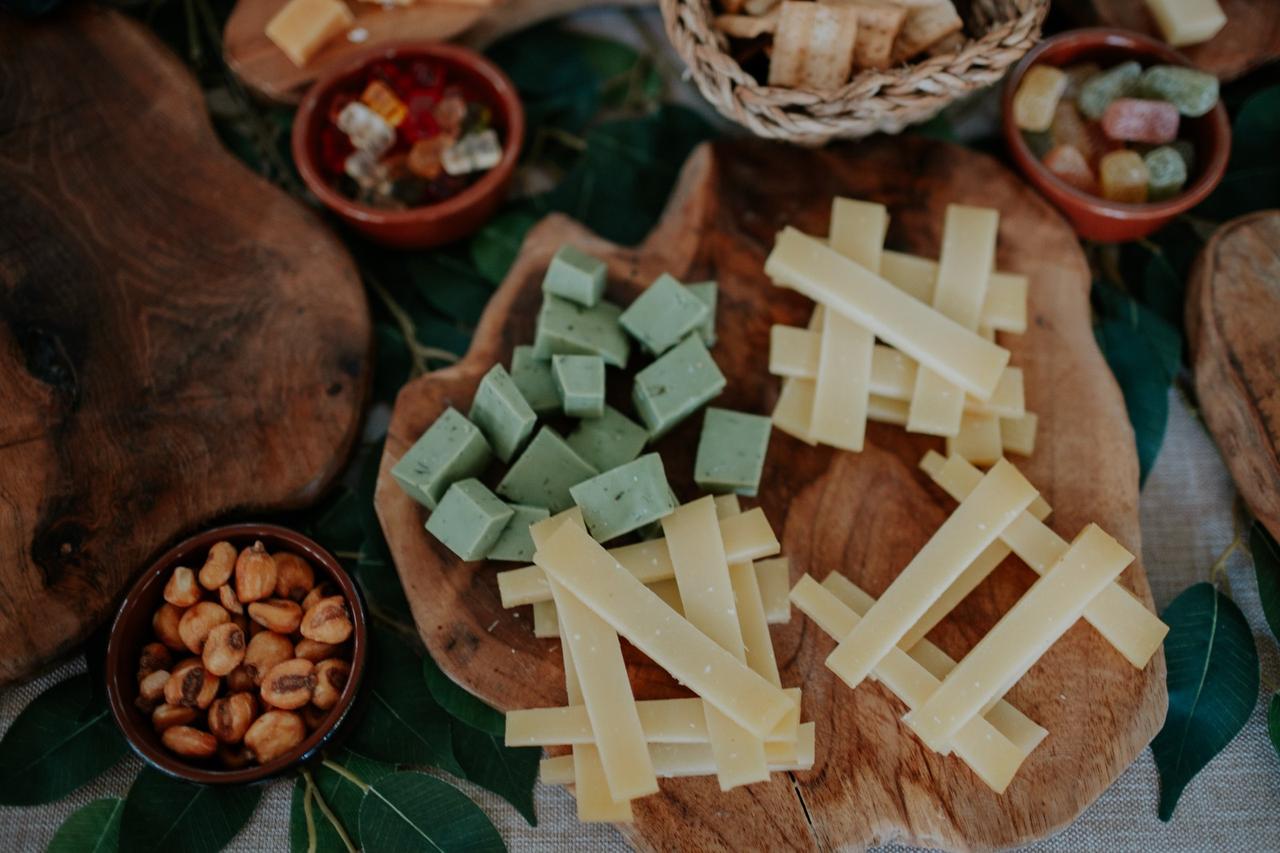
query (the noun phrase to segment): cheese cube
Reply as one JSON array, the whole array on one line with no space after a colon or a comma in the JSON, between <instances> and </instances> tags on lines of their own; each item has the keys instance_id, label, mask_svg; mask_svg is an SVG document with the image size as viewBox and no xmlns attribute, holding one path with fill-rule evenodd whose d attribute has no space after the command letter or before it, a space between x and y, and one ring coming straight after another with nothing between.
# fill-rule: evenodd
<instances>
[{"instance_id":1,"label":"cheese cube","mask_svg":"<svg viewBox=\"0 0 1280 853\"><path fill-rule=\"evenodd\" d=\"M552 372L565 414L573 417L590 418L598 417L603 413L605 388L605 372L603 360L596 356L556 355L552 357Z\"/></svg>"},{"instance_id":2,"label":"cheese cube","mask_svg":"<svg viewBox=\"0 0 1280 853\"><path fill-rule=\"evenodd\" d=\"M1216 0L1146 0L1147 5L1166 42L1175 47L1195 44L1209 40L1225 26L1227 18Z\"/></svg>"},{"instance_id":3,"label":"cheese cube","mask_svg":"<svg viewBox=\"0 0 1280 853\"><path fill-rule=\"evenodd\" d=\"M587 307L595 306L602 297L606 281L607 266L604 261L589 255L573 246L566 244L560 248L552 259L543 281L543 291Z\"/></svg>"},{"instance_id":4,"label":"cheese cube","mask_svg":"<svg viewBox=\"0 0 1280 853\"><path fill-rule=\"evenodd\" d=\"M570 488L596 475L597 470L579 457L553 429L543 427L509 469L497 486L498 494L516 503L542 507L557 513L573 506Z\"/></svg>"},{"instance_id":5,"label":"cheese cube","mask_svg":"<svg viewBox=\"0 0 1280 853\"><path fill-rule=\"evenodd\" d=\"M692 335L636 374L633 389L633 401L652 438L659 438L723 390L727 382L699 337Z\"/></svg>"},{"instance_id":6,"label":"cheese cube","mask_svg":"<svg viewBox=\"0 0 1280 853\"><path fill-rule=\"evenodd\" d=\"M708 307L708 313L699 329L699 334L707 348L714 347L717 339L716 330L716 314L718 299L718 286L716 281L705 281L685 285L686 289L699 298Z\"/></svg>"},{"instance_id":7,"label":"cheese cube","mask_svg":"<svg viewBox=\"0 0 1280 853\"><path fill-rule=\"evenodd\" d=\"M473 478L454 483L448 490L426 523L426 530L463 560L478 560L483 558L497 542L504 528L513 515L513 510L500 500L478 480Z\"/></svg>"},{"instance_id":8,"label":"cheese cube","mask_svg":"<svg viewBox=\"0 0 1280 853\"><path fill-rule=\"evenodd\" d=\"M502 364L495 364L482 379L475 395L469 415L470 419L483 433L500 460L507 463L532 434L536 421L536 415Z\"/></svg>"},{"instance_id":9,"label":"cheese cube","mask_svg":"<svg viewBox=\"0 0 1280 853\"><path fill-rule=\"evenodd\" d=\"M649 352L655 355L661 355L690 333L700 328L708 312L706 304L670 275L664 273L648 287L622 314L619 321L623 328Z\"/></svg>"},{"instance_id":10,"label":"cheese cube","mask_svg":"<svg viewBox=\"0 0 1280 853\"><path fill-rule=\"evenodd\" d=\"M492 454L490 446L479 429L451 406L438 418L393 467L392 476L411 497L430 509L434 509L450 485L459 480L478 476L488 464Z\"/></svg>"},{"instance_id":11,"label":"cheese cube","mask_svg":"<svg viewBox=\"0 0 1280 853\"><path fill-rule=\"evenodd\" d=\"M585 307L548 293L544 299L538 318L535 336L534 354L539 358L548 359L555 354L599 355L609 365L621 368L626 366L630 347L628 340L618 323L622 310L617 306L604 300L591 307Z\"/></svg>"},{"instance_id":12,"label":"cheese cube","mask_svg":"<svg viewBox=\"0 0 1280 853\"><path fill-rule=\"evenodd\" d=\"M514 383L535 413L546 414L560 410L561 404L555 385L549 360L537 358L533 346L517 346L514 350L511 364L510 375Z\"/></svg>"},{"instance_id":13,"label":"cheese cube","mask_svg":"<svg viewBox=\"0 0 1280 853\"><path fill-rule=\"evenodd\" d=\"M640 455L648 439L648 431L611 406L605 405L600 417L581 420L575 430L567 438L568 445L583 459L600 471L607 471L631 461Z\"/></svg>"},{"instance_id":14,"label":"cheese cube","mask_svg":"<svg viewBox=\"0 0 1280 853\"><path fill-rule=\"evenodd\" d=\"M333 37L346 31L354 22L354 17L347 5L339 0L291 0L266 24L265 35L281 49L292 62L299 67L303 66Z\"/></svg>"},{"instance_id":15,"label":"cheese cube","mask_svg":"<svg viewBox=\"0 0 1280 853\"><path fill-rule=\"evenodd\" d=\"M707 408L698 445L694 471L694 481L706 491L714 493L733 492L747 496L756 496L768 447L772 424L770 418L713 407Z\"/></svg>"},{"instance_id":16,"label":"cheese cube","mask_svg":"<svg viewBox=\"0 0 1280 853\"><path fill-rule=\"evenodd\" d=\"M598 541L604 542L660 519L674 510L677 504L671 493L660 455L651 452L631 462L579 483L570 489L571 498L582 510L583 518L592 537Z\"/></svg>"},{"instance_id":17,"label":"cheese cube","mask_svg":"<svg viewBox=\"0 0 1280 853\"><path fill-rule=\"evenodd\" d=\"M546 508L516 504L509 504L513 514L486 556L490 560L501 560L527 563L531 560L535 549L529 530L531 525L549 517L550 512Z\"/></svg>"}]
</instances>

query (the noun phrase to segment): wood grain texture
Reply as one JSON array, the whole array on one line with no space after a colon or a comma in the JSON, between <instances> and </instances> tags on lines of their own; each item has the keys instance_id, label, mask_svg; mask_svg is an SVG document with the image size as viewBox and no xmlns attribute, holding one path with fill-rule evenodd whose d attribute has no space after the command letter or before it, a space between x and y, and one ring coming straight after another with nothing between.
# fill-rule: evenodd
<instances>
[{"instance_id":1,"label":"wood grain texture","mask_svg":"<svg viewBox=\"0 0 1280 853\"><path fill-rule=\"evenodd\" d=\"M1274 0L1217 0L1227 18L1227 23L1215 37L1203 43L1179 48L1196 66L1217 76L1224 81L1233 80L1280 57L1280 20ZM1138 31L1156 38L1162 38L1144 0L1060 0L1059 4L1078 22L1083 24L1118 27Z\"/></svg>"},{"instance_id":2,"label":"wood grain texture","mask_svg":"<svg viewBox=\"0 0 1280 853\"><path fill-rule=\"evenodd\" d=\"M1010 339L1014 362L1027 369L1029 407L1040 413L1042 430L1035 458L1019 464L1055 507L1054 527L1069 538L1095 520L1139 555L1138 472L1133 439L1121 396L1095 345L1090 327L1088 266L1069 227L1045 202L989 157L941 143L906 136L811 152L748 139L703 146L692 155L661 223L641 247L625 250L601 240L567 218L552 216L531 231L519 258L480 322L471 351L460 364L410 383L398 396L375 502L422 636L445 672L501 709L565 703L556 643L533 638L528 609L502 610L494 573L508 564L462 564L421 530L425 513L394 484L388 469L448 404L467 411L477 381L495 360L507 362L513 347L532 338L540 281L549 257L567 240L609 261L609 297L626 304L662 271L686 280L719 279L721 294L715 359L730 381L715 405L768 413L776 400L780 382L767 373L769 329L773 323L805 324L812 304L797 294L772 287L761 271L775 234L787 222L813 234L826 234L833 193L884 202L892 212L888 246L937 257L946 204L956 201L1001 209L998 268L1032 275L1029 333ZM643 849L830 849L899 839L953 849L991 849L1037 839L1067 824L1114 780L1161 727L1166 703L1162 654L1137 673L1085 623L1074 627L1010 694L1013 702L1052 732L1004 796L994 796L961 762L929 753L900 722L904 707L877 684L848 690L822 664L833 643L796 612L773 633L784 684L804 686L804 717L818 723L818 761L812 771L721 794L714 779L664 781L662 796L639 801L628 837ZM759 498L792 561L793 578L842 571L873 594L880 594L954 507L915 467L926 449L943 450L942 442L872 423L863 454L812 448L774 431ZM965 652L1032 583L1034 573L1010 559L930 635L957 657ZM691 467L702 418L695 416L658 443L674 488L686 500L696 496ZM680 695L666 675L629 648L629 669L640 698ZM1150 604L1149 587L1137 564L1121 580ZM625 398L628 382L614 380L613 389Z\"/></svg>"},{"instance_id":3,"label":"wood grain texture","mask_svg":"<svg viewBox=\"0 0 1280 853\"><path fill-rule=\"evenodd\" d=\"M458 41L479 51L510 33L547 19L589 7L651 5L654 0L495 0L488 4L474 0L419 0L407 6L386 6L361 0L345 0L367 37L358 43L340 36L327 43L306 66L298 67L265 36L265 26L289 0L238 0L224 28L223 51L227 64L246 86L265 99L281 103L297 103L310 83L348 61L353 55L380 44L407 41Z\"/></svg>"},{"instance_id":4,"label":"wood grain texture","mask_svg":"<svg viewBox=\"0 0 1280 853\"><path fill-rule=\"evenodd\" d=\"M296 508L311 503L335 476L357 433L368 381L370 324L360 281L346 252L314 215L235 161L219 144L204 112L202 93L184 68L148 31L122 15L86 6L30 24L0 15L0 398L0 645L0 683L21 678L68 652L109 614L124 586L163 545L232 510Z\"/></svg>"},{"instance_id":5,"label":"wood grain texture","mask_svg":"<svg viewBox=\"0 0 1280 853\"><path fill-rule=\"evenodd\" d=\"M1239 218L1221 226L1203 249L1190 274L1186 314L1200 411L1218 444L1239 491L1256 517L1280 540L1280 211L1264 211Z\"/></svg>"}]
</instances>

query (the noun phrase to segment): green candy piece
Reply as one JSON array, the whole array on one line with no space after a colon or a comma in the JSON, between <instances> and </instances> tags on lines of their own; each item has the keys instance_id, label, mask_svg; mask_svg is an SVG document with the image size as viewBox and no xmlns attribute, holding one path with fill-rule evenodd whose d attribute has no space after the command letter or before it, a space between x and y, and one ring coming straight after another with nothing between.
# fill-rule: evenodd
<instances>
[{"instance_id":1,"label":"green candy piece","mask_svg":"<svg viewBox=\"0 0 1280 853\"><path fill-rule=\"evenodd\" d=\"M1141 65L1135 61L1127 61L1091 77L1081 86L1077 101L1080 111L1094 120L1100 120L1108 105L1117 98L1129 96L1133 91L1142 72Z\"/></svg>"},{"instance_id":2,"label":"green candy piece","mask_svg":"<svg viewBox=\"0 0 1280 853\"><path fill-rule=\"evenodd\" d=\"M672 276L664 273L648 287L620 316L618 323L652 355L661 355L690 333L700 328L708 312L706 304Z\"/></svg>"},{"instance_id":3,"label":"green candy piece","mask_svg":"<svg viewBox=\"0 0 1280 853\"><path fill-rule=\"evenodd\" d=\"M1181 191L1187 180L1187 166L1182 156L1173 146L1161 146L1147 153L1143 159L1148 171L1148 201L1158 201L1170 198Z\"/></svg>"},{"instance_id":4,"label":"green candy piece","mask_svg":"<svg viewBox=\"0 0 1280 853\"><path fill-rule=\"evenodd\" d=\"M482 432L456 409L449 407L425 432L394 466L391 473L393 477L409 495L429 509L434 509L449 486L456 481L479 475L491 460L492 451Z\"/></svg>"},{"instance_id":5,"label":"green candy piece","mask_svg":"<svg viewBox=\"0 0 1280 853\"><path fill-rule=\"evenodd\" d=\"M668 483L660 456L655 453L649 453L633 461L578 484L571 489L572 498L582 510L583 518L592 537L602 543L658 520L673 511L677 505Z\"/></svg>"},{"instance_id":6,"label":"green candy piece","mask_svg":"<svg viewBox=\"0 0 1280 853\"><path fill-rule=\"evenodd\" d=\"M772 427L771 418L708 406L705 414L694 467L694 481L705 490L714 493L734 492L749 497L757 494Z\"/></svg>"},{"instance_id":7,"label":"green candy piece","mask_svg":"<svg viewBox=\"0 0 1280 853\"><path fill-rule=\"evenodd\" d=\"M514 503L543 507L554 513L570 508L573 504L570 488L596 475L598 470L578 456L556 432L548 427L543 427L509 469L497 486L497 493Z\"/></svg>"},{"instance_id":8,"label":"green candy piece","mask_svg":"<svg viewBox=\"0 0 1280 853\"><path fill-rule=\"evenodd\" d=\"M550 513L546 508L514 504L510 504L513 515L501 532L497 540L486 555L486 559L528 563L532 559L535 548L529 530L531 525L549 517Z\"/></svg>"},{"instance_id":9,"label":"green candy piece","mask_svg":"<svg viewBox=\"0 0 1280 853\"><path fill-rule=\"evenodd\" d=\"M542 415L558 412L561 406L551 369L550 361L536 357L533 346L516 346L513 353L510 372L512 380L535 413Z\"/></svg>"},{"instance_id":10,"label":"green candy piece","mask_svg":"<svg viewBox=\"0 0 1280 853\"><path fill-rule=\"evenodd\" d=\"M469 413L470 420L482 431L500 460L507 462L532 433L536 422L536 415L505 368L500 364L495 364L480 382Z\"/></svg>"},{"instance_id":11,"label":"green candy piece","mask_svg":"<svg viewBox=\"0 0 1280 853\"><path fill-rule=\"evenodd\" d=\"M606 471L626 463L639 456L649 438L647 430L611 406L605 405L601 417L581 420L575 430L565 440L580 457L601 471Z\"/></svg>"},{"instance_id":12,"label":"green candy piece","mask_svg":"<svg viewBox=\"0 0 1280 853\"><path fill-rule=\"evenodd\" d=\"M547 360L556 354L598 355L610 366L625 368L628 359L630 347L629 341L618 322L623 309L603 299L590 309L553 295L546 295L539 313L535 335L534 354L539 358Z\"/></svg>"},{"instance_id":13,"label":"green candy piece","mask_svg":"<svg viewBox=\"0 0 1280 853\"><path fill-rule=\"evenodd\" d=\"M685 285L686 289L699 298L708 307L708 313L699 329L699 333L705 345L709 348L714 346L717 340L716 329L716 314L718 298L718 285L716 281L704 281Z\"/></svg>"},{"instance_id":14,"label":"green candy piece","mask_svg":"<svg viewBox=\"0 0 1280 853\"><path fill-rule=\"evenodd\" d=\"M604 262L583 252L572 245L566 244L559 249L549 264L543 283L544 293L555 295L587 307L595 306L602 296L605 285L607 266Z\"/></svg>"},{"instance_id":15,"label":"green candy piece","mask_svg":"<svg viewBox=\"0 0 1280 853\"><path fill-rule=\"evenodd\" d=\"M635 375L632 397L634 404L653 440L659 438L721 392L726 384L726 380L699 337L691 335Z\"/></svg>"},{"instance_id":16,"label":"green candy piece","mask_svg":"<svg viewBox=\"0 0 1280 853\"><path fill-rule=\"evenodd\" d=\"M452 484L426 523L426 530L463 560L471 561L484 558L498 540L504 528L513 515L513 510L496 497L491 491L476 479L468 479Z\"/></svg>"},{"instance_id":17,"label":"green candy piece","mask_svg":"<svg viewBox=\"0 0 1280 853\"><path fill-rule=\"evenodd\" d=\"M602 416L604 408L605 380L605 369L603 360L597 356L565 355L555 355L552 359L552 370L557 390L563 404L564 413L572 417L592 418Z\"/></svg>"},{"instance_id":18,"label":"green candy piece","mask_svg":"<svg viewBox=\"0 0 1280 853\"><path fill-rule=\"evenodd\" d=\"M1192 68L1169 65L1158 65L1147 68L1138 80L1136 94L1141 97L1166 101L1177 106L1182 115L1190 117L1203 116L1211 110L1219 99L1219 81L1215 76Z\"/></svg>"}]
</instances>

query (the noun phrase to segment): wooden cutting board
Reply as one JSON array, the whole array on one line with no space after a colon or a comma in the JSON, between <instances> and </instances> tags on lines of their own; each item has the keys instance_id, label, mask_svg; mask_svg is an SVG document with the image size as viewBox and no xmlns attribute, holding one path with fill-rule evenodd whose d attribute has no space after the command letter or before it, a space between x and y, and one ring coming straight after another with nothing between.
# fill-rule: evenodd
<instances>
[{"instance_id":1,"label":"wooden cutting board","mask_svg":"<svg viewBox=\"0 0 1280 853\"><path fill-rule=\"evenodd\" d=\"M315 215L243 167L223 149L206 117L201 90L179 61L136 21L101 7L84 4L34 23L0 15L0 261L0 646L0 684L26 676L70 651L111 613L123 588L163 546L227 513L310 505L335 476L356 437L369 374L370 321L359 278L347 253Z\"/></svg>"},{"instance_id":2,"label":"wooden cutting board","mask_svg":"<svg viewBox=\"0 0 1280 853\"><path fill-rule=\"evenodd\" d=\"M297 103L310 83L347 61L352 55L379 44L404 41L457 41L480 50L510 33L554 17L595 6L650 6L655 0L473 0L416 0L405 7L362 0L345 0L356 18L356 28L364 31L366 37L359 43L343 37L334 38L304 67L295 66L265 35L265 26L289 0L238 0L224 28L223 49L226 63L247 87L266 99L282 103Z\"/></svg>"},{"instance_id":3,"label":"wooden cutting board","mask_svg":"<svg viewBox=\"0 0 1280 853\"><path fill-rule=\"evenodd\" d=\"M1239 218L1221 226L1203 249L1190 274L1186 316L1195 372L1195 381L1200 411L1219 445L1236 484L1254 516L1280 540L1280 296L1280 211L1264 211Z\"/></svg>"},{"instance_id":4,"label":"wooden cutting board","mask_svg":"<svg viewBox=\"0 0 1280 853\"><path fill-rule=\"evenodd\" d=\"M1069 538L1094 520L1140 555L1137 461L1122 397L1094 343L1090 323L1088 267L1071 229L1042 199L989 157L943 143L905 136L812 152L755 140L725 141L698 149L690 159L660 224L642 246L630 250L604 242L567 217L551 216L536 227L477 328L471 351L460 364L416 380L400 393L391 423L375 502L421 633L436 660L457 681L500 709L565 704L558 642L534 639L529 609L502 609L494 572L511 564L463 564L422 531L425 512L392 481L388 470L448 404L467 412L477 381L495 360L507 362L515 345L531 341L543 272L552 253L567 240L609 261L611 299L627 304L662 271L689 280L716 278L721 287L715 359L730 381L716 405L768 413L777 398L780 382L767 374L769 328L773 323L805 324L812 303L769 284L761 269L776 232L789 222L812 234L826 234L833 193L885 202L892 215L888 246L936 257L946 204L954 201L1001 209L998 267L1031 275L1030 330L1008 342L1028 377L1028 406L1042 418L1038 453L1020 465L1054 507L1053 526ZM637 822L623 831L642 849L830 849L899 839L953 849L986 849L1023 844L1066 826L1116 778L1160 728L1167 705L1162 654L1138 673L1083 622L1069 632L1011 693L1011 701L1052 732L1003 797L994 795L961 763L926 751L899 721L905 708L878 684L849 690L822 665L833 643L796 611L773 635L784 684L804 687L803 716L818 724L818 759L813 771L722 794L713 778L663 781L663 794L636 802ZM842 571L874 595L880 594L954 507L915 467L924 452L943 442L874 423L863 454L812 448L774 431L758 501L779 534L794 576ZM1034 573L1010 559L931 635L952 655L966 652L1032 583ZM695 416L657 443L674 488L683 501L697 495L690 476L701 418ZM631 673L639 698L679 695L667 675L628 648ZM1150 603L1148 583L1137 563L1123 575L1123 582Z\"/></svg>"}]
</instances>

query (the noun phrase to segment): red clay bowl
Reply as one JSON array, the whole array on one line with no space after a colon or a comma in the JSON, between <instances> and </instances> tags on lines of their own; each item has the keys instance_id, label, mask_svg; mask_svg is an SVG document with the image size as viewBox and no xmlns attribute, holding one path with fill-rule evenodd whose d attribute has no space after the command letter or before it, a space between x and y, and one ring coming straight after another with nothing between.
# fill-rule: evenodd
<instances>
[{"instance_id":1,"label":"red clay bowl","mask_svg":"<svg viewBox=\"0 0 1280 853\"><path fill-rule=\"evenodd\" d=\"M505 198L525 136L525 113L513 83L496 65L474 51L451 44L418 42L381 45L359 54L315 83L305 95L295 117L292 132L292 154L305 184L321 201L351 227L376 242L399 248L428 248L467 237L492 217ZM341 194L325 178L319 166L319 132L322 121L327 121L327 107L334 89L362 73L374 61L423 57L448 65L478 87L494 107L494 121L504 138L504 152L500 163L460 193L439 203L403 210L384 210L358 203Z\"/></svg>"},{"instance_id":2,"label":"red clay bowl","mask_svg":"<svg viewBox=\"0 0 1280 853\"><path fill-rule=\"evenodd\" d=\"M1176 197L1159 202L1136 204L1112 202L1071 187L1047 170L1030 150L1013 120L1012 99L1025 73L1035 63L1064 66L1093 60L1105 68L1133 58L1144 65L1167 64L1193 66L1188 59L1161 42L1134 32L1111 28L1095 28L1069 31L1044 41L1027 53L1010 74L1004 90L1002 127L1008 148L1025 177L1065 215L1082 238L1110 242L1131 241L1148 235L1205 199L1223 178L1231 146L1231 133L1226 111L1220 101L1207 115L1192 119L1184 118L1182 135L1196 146L1196 164L1185 189Z\"/></svg>"},{"instance_id":3,"label":"red clay bowl","mask_svg":"<svg viewBox=\"0 0 1280 853\"><path fill-rule=\"evenodd\" d=\"M267 779L310 760L331 740L351 711L365 668L368 646L367 624L363 605L353 581L327 551L309 538L285 528L264 524L238 524L209 530L185 540L167 552L141 575L122 603L113 624L107 648L106 675L109 704L118 725L123 730L132 748L148 763L172 776L200 784L244 784ZM260 539L271 553L289 549L308 560L316 572L317 582L328 580L336 586L349 603L353 624L350 677L336 704L330 711L326 723L308 736L298 747L270 762L235 770L223 769L213 760L206 764L184 760L163 746L147 715L134 706L139 691L136 676L141 647L153 639L151 619L163 600L163 588L173 568L184 564L198 569L211 545L223 539L241 549Z\"/></svg>"}]
</instances>

